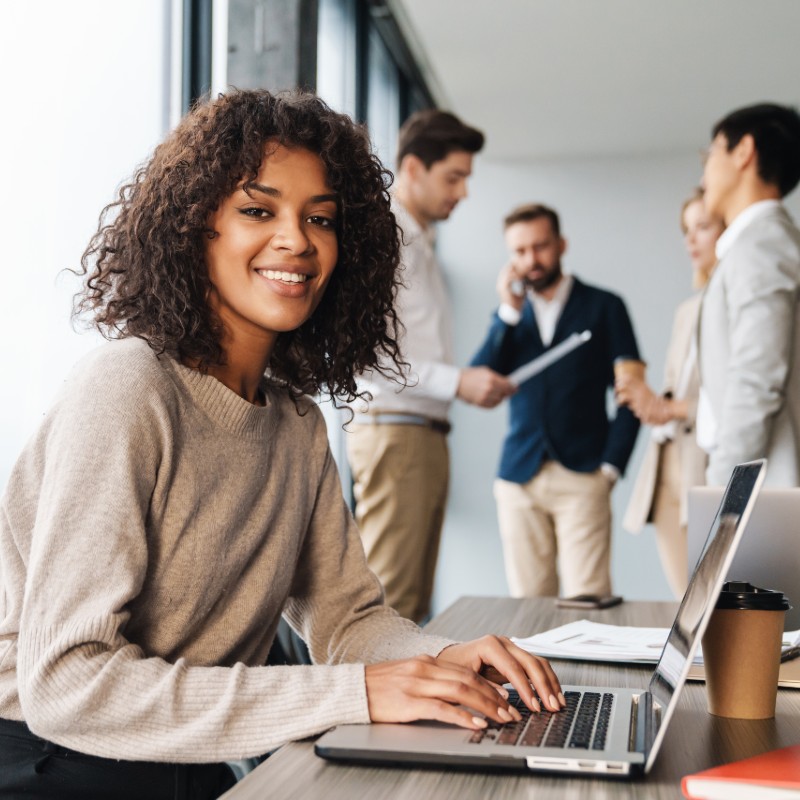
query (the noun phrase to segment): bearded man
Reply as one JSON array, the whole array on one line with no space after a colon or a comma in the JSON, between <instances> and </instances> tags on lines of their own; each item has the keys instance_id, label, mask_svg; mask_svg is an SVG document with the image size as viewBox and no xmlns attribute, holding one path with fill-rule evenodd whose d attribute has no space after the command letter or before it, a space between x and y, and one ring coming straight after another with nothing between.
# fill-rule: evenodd
<instances>
[{"instance_id":1,"label":"bearded man","mask_svg":"<svg viewBox=\"0 0 800 800\"><path fill-rule=\"evenodd\" d=\"M561 261L567 247L556 210L535 203L516 208L505 218L505 241L511 261L501 270L497 285L500 302L485 341L471 362L507 375L575 334L589 330L592 338L520 386L510 399L510 423L494 488L507 578L512 596L610 594L611 491L628 463L640 424L630 410L620 407L610 420L607 395L614 382L614 361L640 358L629 314L620 296L585 283L564 271Z\"/></svg>"}]
</instances>

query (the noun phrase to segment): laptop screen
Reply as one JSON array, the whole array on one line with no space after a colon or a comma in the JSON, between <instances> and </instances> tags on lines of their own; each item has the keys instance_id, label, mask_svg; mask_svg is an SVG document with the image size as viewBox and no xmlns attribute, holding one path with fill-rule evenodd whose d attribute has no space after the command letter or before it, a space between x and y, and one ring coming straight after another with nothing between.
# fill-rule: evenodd
<instances>
[{"instance_id":1,"label":"laptop screen","mask_svg":"<svg viewBox=\"0 0 800 800\"><path fill-rule=\"evenodd\" d=\"M650 682L649 690L663 709L662 730L667 716L671 715L673 699L685 680L700 639L706 628L727 572L751 512L764 477L764 459L735 467L713 522L698 562L685 593L660 658Z\"/></svg>"}]
</instances>

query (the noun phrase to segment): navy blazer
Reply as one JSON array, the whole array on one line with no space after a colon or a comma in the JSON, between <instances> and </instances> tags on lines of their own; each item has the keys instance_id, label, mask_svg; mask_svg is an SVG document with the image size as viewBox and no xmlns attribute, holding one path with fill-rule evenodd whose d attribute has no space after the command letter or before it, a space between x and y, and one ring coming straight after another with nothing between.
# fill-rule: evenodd
<instances>
[{"instance_id":1,"label":"navy blazer","mask_svg":"<svg viewBox=\"0 0 800 800\"><path fill-rule=\"evenodd\" d=\"M607 406L608 389L614 385L613 362L618 357L640 357L627 309L619 296L574 279L573 286L557 325L551 347L543 346L531 303L526 298L519 325L509 326L495 314L486 339L472 360L472 366L485 365L505 375L537 357L575 332L591 331L592 338L534 377L523 383L510 399L510 426L504 443L498 476L511 482L525 483L535 475L545 459L553 459L572 471L592 472L603 462L611 463L623 474L633 448L640 423L628 408L618 408L613 419L609 420Z\"/></svg>"}]
</instances>

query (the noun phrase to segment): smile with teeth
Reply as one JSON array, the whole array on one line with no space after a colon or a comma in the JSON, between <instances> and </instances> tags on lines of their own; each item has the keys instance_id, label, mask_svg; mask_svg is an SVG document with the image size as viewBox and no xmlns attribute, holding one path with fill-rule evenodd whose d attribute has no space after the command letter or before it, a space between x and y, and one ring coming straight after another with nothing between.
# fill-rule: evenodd
<instances>
[{"instance_id":1,"label":"smile with teeth","mask_svg":"<svg viewBox=\"0 0 800 800\"><path fill-rule=\"evenodd\" d=\"M265 270L256 270L259 274L270 280L277 280L290 283L303 283L308 279L308 275L285 271L271 270L267 269Z\"/></svg>"}]
</instances>

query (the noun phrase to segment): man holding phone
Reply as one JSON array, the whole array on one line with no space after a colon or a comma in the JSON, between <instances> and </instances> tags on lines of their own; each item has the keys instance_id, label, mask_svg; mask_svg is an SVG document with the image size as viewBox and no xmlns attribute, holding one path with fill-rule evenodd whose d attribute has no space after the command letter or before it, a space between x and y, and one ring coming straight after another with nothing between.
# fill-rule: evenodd
<instances>
[{"instance_id":1,"label":"man holding phone","mask_svg":"<svg viewBox=\"0 0 800 800\"><path fill-rule=\"evenodd\" d=\"M614 360L639 358L631 321L622 298L563 272L561 259L567 247L556 210L535 203L515 209L505 219L505 241L511 259L501 272L496 286L501 301L487 336L471 364L489 366L505 376L567 339L570 335L588 330L592 338L520 386L510 400L510 424L494 489L507 578L512 596L575 595L581 594L610 595L611 490L628 463L640 423L627 408L618 408L612 420L607 415L607 394L614 381Z\"/></svg>"}]
</instances>

